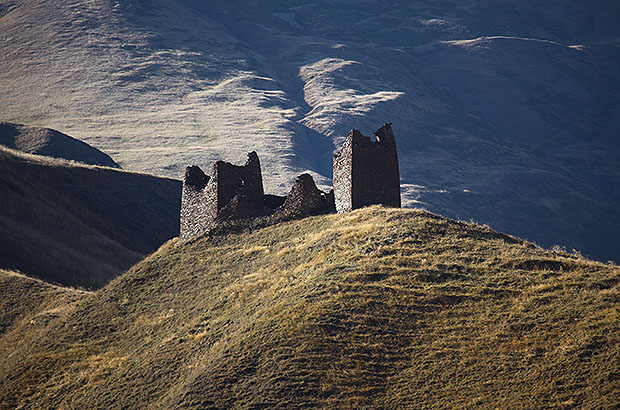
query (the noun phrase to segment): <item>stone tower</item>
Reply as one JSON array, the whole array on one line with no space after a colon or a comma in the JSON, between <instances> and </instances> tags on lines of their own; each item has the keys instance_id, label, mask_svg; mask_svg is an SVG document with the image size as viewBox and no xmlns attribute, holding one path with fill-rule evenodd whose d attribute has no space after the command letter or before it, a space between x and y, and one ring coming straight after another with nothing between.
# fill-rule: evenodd
<instances>
[{"instance_id":1,"label":"stone tower","mask_svg":"<svg viewBox=\"0 0 620 410\"><path fill-rule=\"evenodd\" d=\"M253 151L248 154L247 162L242 166L238 166L222 161L218 161L214 164L210 180L207 186L207 194L210 199L207 211L213 220L219 217L223 219L235 219L252 216L256 207L262 207L264 196L264 191L260 163L257 153Z\"/></svg>"},{"instance_id":2,"label":"stone tower","mask_svg":"<svg viewBox=\"0 0 620 410\"><path fill-rule=\"evenodd\" d=\"M264 200L264 193L260 163L256 152L249 152L246 164L242 166L238 166L222 161L217 161L214 165L210 176L206 176L200 168L196 166L187 167L183 185L180 222L180 238L188 238L208 232L215 226L218 220L233 219L240 219L254 216L258 209L262 209Z\"/></svg>"},{"instance_id":3,"label":"stone tower","mask_svg":"<svg viewBox=\"0 0 620 410\"><path fill-rule=\"evenodd\" d=\"M210 177L204 174L200 167L196 166L188 166L186 169L182 191L180 221L180 238L187 238L195 236L205 232L205 227L209 225L209 221L207 221L207 203L205 193L205 188L209 181Z\"/></svg>"},{"instance_id":4,"label":"stone tower","mask_svg":"<svg viewBox=\"0 0 620 410\"><path fill-rule=\"evenodd\" d=\"M390 123L386 123L374 133L377 141L372 141L370 137L365 136L358 130L351 130L347 139L339 151L334 154L333 167L333 183L336 211L342 213L373 204L380 204L392 207L401 207L400 188L400 181L397 150L395 138Z\"/></svg>"}]
</instances>

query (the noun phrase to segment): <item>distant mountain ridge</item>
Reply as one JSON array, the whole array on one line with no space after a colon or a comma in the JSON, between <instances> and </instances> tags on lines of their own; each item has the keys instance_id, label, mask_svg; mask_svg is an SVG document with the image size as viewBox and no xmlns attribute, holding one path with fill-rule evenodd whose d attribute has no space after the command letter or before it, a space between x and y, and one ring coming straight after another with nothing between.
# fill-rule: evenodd
<instances>
[{"instance_id":1,"label":"distant mountain ridge","mask_svg":"<svg viewBox=\"0 0 620 410\"><path fill-rule=\"evenodd\" d=\"M323 190L331 185L332 152L353 128L368 134L385 122L392 122L398 142L404 204L465 220L472 219L548 247L558 244L601 260L620 260L617 245L620 241L620 73L620 6L613 0L590 2L555 0L545 2L510 0L380 1L320 0L310 3L300 0L221 1L172 0L84 1L19 0L0 2L0 31L6 40L0 43L0 114L5 120L58 128L106 152L127 169L180 178L187 164L208 169L215 160L234 162L252 150L261 157L267 191L283 195L300 173L309 172Z\"/></svg>"},{"instance_id":2,"label":"distant mountain ridge","mask_svg":"<svg viewBox=\"0 0 620 410\"><path fill-rule=\"evenodd\" d=\"M0 122L0 144L9 148L18 150L30 154L34 154L76 161L86 164L120 168L118 164L111 159L108 155L85 143L61 132L48 128L28 126L21 124L17 124L5 122Z\"/></svg>"}]
</instances>

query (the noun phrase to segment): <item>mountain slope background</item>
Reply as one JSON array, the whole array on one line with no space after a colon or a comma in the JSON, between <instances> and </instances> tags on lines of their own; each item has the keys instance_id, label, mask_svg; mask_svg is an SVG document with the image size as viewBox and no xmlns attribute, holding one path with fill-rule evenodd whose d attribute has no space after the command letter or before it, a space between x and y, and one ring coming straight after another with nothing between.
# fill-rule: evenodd
<instances>
[{"instance_id":1,"label":"mountain slope background","mask_svg":"<svg viewBox=\"0 0 620 410\"><path fill-rule=\"evenodd\" d=\"M52 282L88 288L99 288L159 247L162 243L179 234L179 220L181 184L178 180L122 171L111 168L83 165L36 155L29 155L0 146L0 267L14 269Z\"/></svg>"},{"instance_id":2,"label":"mountain slope background","mask_svg":"<svg viewBox=\"0 0 620 410\"><path fill-rule=\"evenodd\" d=\"M590 261L580 256L545 250L482 226L449 220L420 210L399 210L372 207L341 215L325 215L253 229L231 226L216 233L186 242L174 240L99 291L89 292L60 288L13 273L0 270L0 408L184 409L273 408L559 408L612 409L620 402L618 309L620 274L618 266ZM43 301L26 308L21 299Z\"/></svg>"},{"instance_id":3,"label":"mountain slope background","mask_svg":"<svg viewBox=\"0 0 620 410\"><path fill-rule=\"evenodd\" d=\"M616 244L620 242L620 94L619 6L612 0L589 2L551 0L546 2L502 0L480 1L318 1L314 2L269 0L236 2L183 0L69 1L1 0L0 5L0 115L3 120L56 128L107 152L124 168L180 178L186 165L195 164L207 169L216 158L239 163L248 151L256 150L261 158L268 193L285 193L299 173L309 170L323 187L331 184L331 152L340 145L350 128L358 128L368 135L386 121L392 122L399 144L404 204L423 207L446 216L487 223L497 230L525 237L547 247L557 243L603 260L620 258Z\"/></svg>"}]
</instances>

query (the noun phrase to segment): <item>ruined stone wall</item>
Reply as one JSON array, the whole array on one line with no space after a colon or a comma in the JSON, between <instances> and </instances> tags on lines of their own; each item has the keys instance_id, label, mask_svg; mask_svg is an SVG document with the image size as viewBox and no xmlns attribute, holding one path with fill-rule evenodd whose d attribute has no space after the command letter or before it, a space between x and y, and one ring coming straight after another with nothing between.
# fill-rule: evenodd
<instances>
[{"instance_id":1,"label":"ruined stone wall","mask_svg":"<svg viewBox=\"0 0 620 410\"><path fill-rule=\"evenodd\" d=\"M256 152L251 152L245 165L241 166L237 166L223 161L217 161L214 166L212 177L211 184L217 187L217 212L237 195L242 195L258 205L263 199L264 193L260 163Z\"/></svg>"},{"instance_id":2,"label":"ruined stone wall","mask_svg":"<svg viewBox=\"0 0 620 410\"><path fill-rule=\"evenodd\" d=\"M204 227L208 225L208 214L206 196L206 187L210 178L197 166L187 166L185 174L182 192L180 222L180 238L188 238L198 235L204 232Z\"/></svg>"},{"instance_id":3,"label":"ruined stone wall","mask_svg":"<svg viewBox=\"0 0 620 410\"><path fill-rule=\"evenodd\" d=\"M347 212L355 209L374 204L381 204L393 207L401 207L400 192L400 181L396 143L391 124L387 123L374 133L378 141L372 141L370 137L362 135L359 130L352 130L341 150L334 157L334 188L336 208L339 213Z\"/></svg>"},{"instance_id":4,"label":"ruined stone wall","mask_svg":"<svg viewBox=\"0 0 620 410\"><path fill-rule=\"evenodd\" d=\"M245 165L238 166L222 161L218 161L214 164L207 190L208 203L206 207L209 219L213 226L218 219L237 219L252 216L256 208L262 207L264 193L260 163L256 152L251 152Z\"/></svg>"},{"instance_id":5,"label":"ruined stone wall","mask_svg":"<svg viewBox=\"0 0 620 410\"><path fill-rule=\"evenodd\" d=\"M338 213L350 212L352 209L352 177L353 141L352 134L357 130L352 130L342 147L334 154L333 163L333 185L335 206Z\"/></svg>"},{"instance_id":6,"label":"ruined stone wall","mask_svg":"<svg viewBox=\"0 0 620 410\"><path fill-rule=\"evenodd\" d=\"M207 177L198 166L187 167L183 188L181 214L181 238L188 238L208 232L222 219L237 219L251 217L262 210L264 199L264 193L260 163L256 152L251 152L245 165L238 166L222 161L217 161L212 168L211 175Z\"/></svg>"},{"instance_id":7,"label":"ruined stone wall","mask_svg":"<svg viewBox=\"0 0 620 410\"><path fill-rule=\"evenodd\" d=\"M361 134L359 130L352 130L340 150L334 154L333 173L334 190L328 194L320 191L309 174L300 175L286 198L264 194L260 163L256 152L251 152L245 165L238 166L219 160L214 165L210 176L206 176L198 167L188 167L186 171L182 197L181 222L181 238L189 238L211 231L220 221L233 220L244 220L260 216L275 215L279 217L295 217L336 211L342 213L373 204L381 204L393 207L401 207L399 173L396 143L390 124L386 124L374 133L376 141Z\"/></svg>"},{"instance_id":8,"label":"ruined stone wall","mask_svg":"<svg viewBox=\"0 0 620 410\"><path fill-rule=\"evenodd\" d=\"M334 208L333 193L325 193L318 189L311 175L309 174L302 174L296 180L291 190L287 196L282 206L278 209L278 213L294 216L313 215L334 212Z\"/></svg>"},{"instance_id":9,"label":"ruined stone wall","mask_svg":"<svg viewBox=\"0 0 620 410\"><path fill-rule=\"evenodd\" d=\"M391 124L387 123L373 134L377 137L377 141L371 141L370 137L365 137L360 134L353 140L352 182L353 209L375 204L381 204L392 207L401 207L400 190L400 181L396 143Z\"/></svg>"}]
</instances>

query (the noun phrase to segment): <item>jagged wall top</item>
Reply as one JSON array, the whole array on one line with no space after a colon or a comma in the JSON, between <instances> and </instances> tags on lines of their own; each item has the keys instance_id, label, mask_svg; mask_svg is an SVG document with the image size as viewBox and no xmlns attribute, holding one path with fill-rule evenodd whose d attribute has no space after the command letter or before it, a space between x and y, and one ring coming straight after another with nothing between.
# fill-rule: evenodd
<instances>
[{"instance_id":1,"label":"jagged wall top","mask_svg":"<svg viewBox=\"0 0 620 410\"><path fill-rule=\"evenodd\" d=\"M334 154L333 171L333 178L336 209L340 213L374 204L382 204L388 206L401 207L400 192L400 181L397 150L395 138L390 123L386 123L374 133L378 140L373 141L358 130L351 130L341 149Z\"/></svg>"},{"instance_id":2,"label":"jagged wall top","mask_svg":"<svg viewBox=\"0 0 620 410\"><path fill-rule=\"evenodd\" d=\"M372 204L380 204L400 208L400 185L396 141L390 123L386 123L374 133L376 141L364 135L358 130L352 130L340 150L334 153L333 172L334 190L328 194L318 190L310 174L302 174L296 181L287 197L264 194L260 162L256 152L250 152L245 165L239 166L218 160L213 166L210 176L205 175L198 166L187 167L183 189L181 213L181 238L187 238L208 232L220 221L232 219L244 219L273 214L288 216L298 216L337 211L341 213Z\"/></svg>"}]
</instances>

